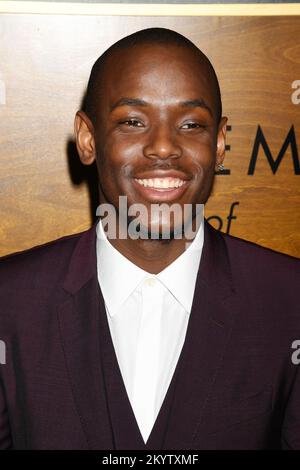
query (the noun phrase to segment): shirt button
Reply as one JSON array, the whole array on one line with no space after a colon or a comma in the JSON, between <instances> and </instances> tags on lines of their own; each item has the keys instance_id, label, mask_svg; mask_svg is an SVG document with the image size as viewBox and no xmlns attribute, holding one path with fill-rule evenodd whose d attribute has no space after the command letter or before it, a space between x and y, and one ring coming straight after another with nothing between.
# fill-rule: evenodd
<instances>
[{"instance_id":1,"label":"shirt button","mask_svg":"<svg viewBox=\"0 0 300 470\"><path fill-rule=\"evenodd\" d=\"M145 280L145 284L149 286L154 286L156 284L156 280L153 278L149 278Z\"/></svg>"}]
</instances>

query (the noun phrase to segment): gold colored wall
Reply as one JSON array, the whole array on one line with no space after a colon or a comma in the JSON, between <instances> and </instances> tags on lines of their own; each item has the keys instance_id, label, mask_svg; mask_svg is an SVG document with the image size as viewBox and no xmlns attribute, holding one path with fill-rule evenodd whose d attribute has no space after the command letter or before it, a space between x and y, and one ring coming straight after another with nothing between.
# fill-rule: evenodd
<instances>
[{"instance_id":1,"label":"gold colored wall","mask_svg":"<svg viewBox=\"0 0 300 470\"><path fill-rule=\"evenodd\" d=\"M227 154L224 164L230 174L217 175L214 190L205 210L213 225L227 232L229 212L233 208L230 233L285 253L300 257L300 154L300 16L137 16L10 14L5 13L0 16L0 255L24 249L90 227L96 194L89 189L95 182L91 171L80 164L75 152L73 138L73 120L82 98L92 65L98 56L116 40L139 29L154 26L160 26L174 29L190 38L209 56L218 74L222 92L224 114L228 116ZM256 163L249 175L250 162L254 163L256 154ZM282 158L275 172L276 160Z\"/></svg>"}]
</instances>

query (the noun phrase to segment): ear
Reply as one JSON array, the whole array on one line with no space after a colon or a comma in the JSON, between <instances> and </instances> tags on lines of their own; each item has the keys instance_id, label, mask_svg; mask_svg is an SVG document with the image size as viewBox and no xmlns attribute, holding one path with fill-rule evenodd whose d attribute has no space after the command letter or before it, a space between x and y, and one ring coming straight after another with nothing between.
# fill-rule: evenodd
<instances>
[{"instance_id":1,"label":"ear","mask_svg":"<svg viewBox=\"0 0 300 470\"><path fill-rule=\"evenodd\" d=\"M223 115L220 122L218 127L217 140L217 146L216 159L215 170L218 171L218 165L222 164L224 160L225 156L226 135L226 130L228 118L224 116Z\"/></svg>"},{"instance_id":2,"label":"ear","mask_svg":"<svg viewBox=\"0 0 300 470\"><path fill-rule=\"evenodd\" d=\"M82 111L77 111L74 122L74 130L76 141L76 145L77 149L81 162L85 165L91 165L94 161L96 157L95 145L94 134L94 128L92 123L88 116Z\"/></svg>"}]
</instances>

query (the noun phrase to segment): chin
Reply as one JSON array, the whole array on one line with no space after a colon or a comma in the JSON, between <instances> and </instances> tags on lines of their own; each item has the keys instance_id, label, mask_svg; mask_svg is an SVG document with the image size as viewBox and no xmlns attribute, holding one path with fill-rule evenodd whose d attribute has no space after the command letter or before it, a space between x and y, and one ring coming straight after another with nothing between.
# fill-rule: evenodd
<instances>
[{"instance_id":1,"label":"chin","mask_svg":"<svg viewBox=\"0 0 300 470\"><path fill-rule=\"evenodd\" d=\"M177 227L166 225L160 225L158 228L156 224L152 227L152 232L151 229L151 225L143 226L140 227L139 231L141 238L147 239L158 240L163 240L167 241L175 238L176 234L180 236L177 238L183 238L183 227L181 226Z\"/></svg>"}]
</instances>

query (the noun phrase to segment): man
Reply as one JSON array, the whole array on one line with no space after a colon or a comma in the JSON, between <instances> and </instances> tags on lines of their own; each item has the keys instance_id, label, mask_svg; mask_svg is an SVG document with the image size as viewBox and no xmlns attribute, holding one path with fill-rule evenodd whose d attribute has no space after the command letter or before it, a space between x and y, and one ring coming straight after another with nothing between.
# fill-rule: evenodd
<instances>
[{"instance_id":1,"label":"man","mask_svg":"<svg viewBox=\"0 0 300 470\"><path fill-rule=\"evenodd\" d=\"M90 229L2 259L0 265L1 283L0 336L6 347L6 363L0 367L0 448L35 449L300 449L300 382L297 349L300 332L298 293L300 278L299 260L217 231L205 221L197 223L197 209L208 200L215 172L224 160L227 117L223 117L217 78L210 62L196 46L176 32L161 28L149 28L123 38L106 51L93 66L83 110L78 111L75 118L76 143L81 162L88 165L96 160L99 178L99 206L115 208L117 235L104 231L104 213ZM140 219L140 237L129 237L133 217L129 210L125 217L126 237L120 237L121 217L120 196L126 196L129 209L137 203L147 211ZM176 204L182 209L191 203L193 212L179 221L151 215L152 206L157 203ZM176 236L184 226L188 221L195 234L192 241L184 230L181 238ZM162 235L169 228L169 238Z\"/></svg>"}]
</instances>

